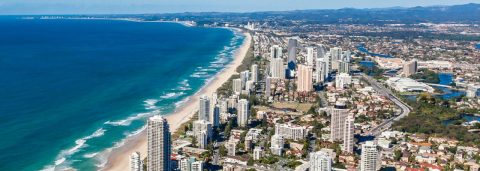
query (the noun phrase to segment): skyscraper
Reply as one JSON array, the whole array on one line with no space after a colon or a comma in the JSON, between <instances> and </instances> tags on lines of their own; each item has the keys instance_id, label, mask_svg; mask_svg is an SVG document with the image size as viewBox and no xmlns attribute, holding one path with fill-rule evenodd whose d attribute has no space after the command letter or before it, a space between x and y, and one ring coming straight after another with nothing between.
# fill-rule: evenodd
<instances>
[{"instance_id":1,"label":"skyscraper","mask_svg":"<svg viewBox=\"0 0 480 171\"><path fill-rule=\"evenodd\" d=\"M242 99L238 101L237 114L237 120L238 124L240 127L244 127L248 124L249 112L249 104L248 100L244 99Z\"/></svg>"},{"instance_id":2,"label":"skyscraper","mask_svg":"<svg viewBox=\"0 0 480 171\"><path fill-rule=\"evenodd\" d=\"M285 79L285 67L283 63L283 59L279 58L274 58L276 59L272 59L270 63L270 76L275 78L284 79Z\"/></svg>"},{"instance_id":3,"label":"skyscraper","mask_svg":"<svg viewBox=\"0 0 480 171\"><path fill-rule=\"evenodd\" d=\"M324 45L320 44L318 46L317 44L316 56L317 60L319 58L325 58L326 53L327 53Z\"/></svg>"},{"instance_id":4,"label":"skyscraper","mask_svg":"<svg viewBox=\"0 0 480 171\"><path fill-rule=\"evenodd\" d=\"M267 97L271 96L271 83L272 79L271 77L267 77L265 83L265 96L267 96Z\"/></svg>"},{"instance_id":5,"label":"skyscraper","mask_svg":"<svg viewBox=\"0 0 480 171\"><path fill-rule=\"evenodd\" d=\"M338 70L339 68L339 62L342 58L342 49L337 47L335 47L330 49L331 59L331 69L334 70Z\"/></svg>"},{"instance_id":6,"label":"skyscraper","mask_svg":"<svg viewBox=\"0 0 480 171\"><path fill-rule=\"evenodd\" d=\"M130 171L141 171L143 170L142 161L141 163L140 153L138 152L133 152L130 156Z\"/></svg>"},{"instance_id":7,"label":"skyscraper","mask_svg":"<svg viewBox=\"0 0 480 171\"><path fill-rule=\"evenodd\" d=\"M313 75L312 72L313 72L311 66L299 65L298 69L297 88L297 92L309 92L313 90L313 86L312 81L313 77L311 76Z\"/></svg>"},{"instance_id":8,"label":"skyscraper","mask_svg":"<svg viewBox=\"0 0 480 171\"><path fill-rule=\"evenodd\" d=\"M270 50L270 54L271 54L270 60L277 58L282 58L282 52L283 54L282 50L283 51L282 47L281 47L277 45L273 45Z\"/></svg>"},{"instance_id":9,"label":"skyscraper","mask_svg":"<svg viewBox=\"0 0 480 171\"><path fill-rule=\"evenodd\" d=\"M310 166L309 171L331 171L332 169L332 159L328 153L324 151L316 151L318 152L311 153L310 156Z\"/></svg>"},{"instance_id":10,"label":"skyscraper","mask_svg":"<svg viewBox=\"0 0 480 171\"><path fill-rule=\"evenodd\" d=\"M203 95L200 97L199 104L199 108L198 115L199 115L198 119L201 120L205 120L209 121L210 111L211 106L210 105L210 100L207 95Z\"/></svg>"},{"instance_id":11,"label":"skyscraper","mask_svg":"<svg viewBox=\"0 0 480 171\"><path fill-rule=\"evenodd\" d=\"M251 67L251 79L254 83L258 82L259 78L258 64L257 66L257 64L253 64Z\"/></svg>"},{"instance_id":12,"label":"skyscraper","mask_svg":"<svg viewBox=\"0 0 480 171\"><path fill-rule=\"evenodd\" d=\"M171 171L170 165L171 149L170 140L170 136L169 126L166 119L161 116L157 115L156 116L150 117L147 122L147 127L148 149L148 156L147 158L148 162L147 167L147 171Z\"/></svg>"},{"instance_id":13,"label":"skyscraper","mask_svg":"<svg viewBox=\"0 0 480 171\"><path fill-rule=\"evenodd\" d=\"M325 77L328 78L330 73L332 70L332 57L330 53L326 53L323 59L324 59L324 62L326 62L326 70L325 75L326 73Z\"/></svg>"},{"instance_id":14,"label":"skyscraper","mask_svg":"<svg viewBox=\"0 0 480 171\"><path fill-rule=\"evenodd\" d=\"M249 79L249 72L247 69L246 71L242 71L240 74L241 83L242 87L242 90L245 90L246 84L246 83Z\"/></svg>"},{"instance_id":15,"label":"skyscraper","mask_svg":"<svg viewBox=\"0 0 480 171\"><path fill-rule=\"evenodd\" d=\"M316 61L316 66L315 77L316 83L324 83L326 79L326 62L323 61L323 58L317 58Z\"/></svg>"},{"instance_id":16,"label":"skyscraper","mask_svg":"<svg viewBox=\"0 0 480 171\"><path fill-rule=\"evenodd\" d=\"M344 73L339 73L341 74L337 75L335 82L336 89L341 90L345 88L346 87L351 84L352 77L348 74Z\"/></svg>"},{"instance_id":17,"label":"skyscraper","mask_svg":"<svg viewBox=\"0 0 480 171\"><path fill-rule=\"evenodd\" d=\"M297 46L297 39L294 39L292 38L288 40L288 49L287 47L288 54L287 65L289 70L295 70L296 62L296 56L297 50L296 52Z\"/></svg>"},{"instance_id":18,"label":"skyscraper","mask_svg":"<svg viewBox=\"0 0 480 171\"><path fill-rule=\"evenodd\" d=\"M193 122L193 132L197 140L197 145L198 147L203 149L207 147L208 142L212 137L213 133L212 124L208 121L202 120L198 120Z\"/></svg>"},{"instance_id":19,"label":"skyscraper","mask_svg":"<svg viewBox=\"0 0 480 171\"><path fill-rule=\"evenodd\" d=\"M216 92L214 92L211 97L210 100L210 104L209 117L208 121L210 121L213 125L214 126L218 126L220 109L219 108L217 109L219 110L215 111L215 107L217 107L218 103L218 96ZM219 113L214 113L217 112L218 112Z\"/></svg>"},{"instance_id":20,"label":"skyscraper","mask_svg":"<svg viewBox=\"0 0 480 171\"><path fill-rule=\"evenodd\" d=\"M233 79L232 82L233 82L232 84L233 88L232 88L234 93L236 94L240 94L242 90L242 83L241 79L237 78L239 79Z\"/></svg>"},{"instance_id":21,"label":"skyscraper","mask_svg":"<svg viewBox=\"0 0 480 171\"><path fill-rule=\"evenodd\" d=\"M343 53L342 52L342 57L339 61L338 72L341 73L345 73L349 74L350 72L350 50L349 52L348 50Z\"/></svg>"},{"instance_id":22,"label":"skyscraper","mask_svg":"<svg viewBox=\"0 0 480 171\"><path fill-rule=\"evenodd\" d=\"M354 140L354 130L355 132L354 126L354 122L355 118L353 115L349 115L345 120L345 124L343 142L343 152L350 154L353 154Z\"/></svg>"},{"instance_id":23,"label":"skyscraper","mask_svg":"<svg viewBox=\"0 0 480 171\"><path fill-rule=\"evenodd\" d=\"M361 155L360 168L361 171L376 171L380 169L381 165L381 164L379 161L379 152L377 148L377 144L373 141L367 141L366 143L362 145Z\"/></svg>"},{"instance_id":24,"label":"skyscraper","mask_svg":"<svg viewBox=\"0 0 480 171\"><path fill-rule=\"evenodd\" d=\"M307 50L307 54L306 61L308 66L313 66L315 61L314 54L314 48L312 47L307 47L306 50Z\"/></svg>"},{"instance_id":25,"label":"skyscraper","mask_svg":"<svg viewBox=\"0 0 480 171\"><path fill-rule=\"evenodd\" d=\"M209 118L209 121L212 123L213 127L218 127L220 123L220 105L215 105L213 108L213 112L211 112L211 114Z\"/></svg>"},{"instance_id":26,"label":"skyscraper","mask_svg":"<svg viewBox=\"0 0 480 171\"><path fill-rule=\"evenodd\" d=\"M328 111L331 117L330 128L331 133L330 134L330 141L338 141L343 140L344 134L345 122L346 118L348 115L348 109L347 109L345 104L341 102L337 102L334 107L330 107Z\"/></svg>"},{"instance_id":27,"label":"skyscraper","mask_svg":"<svg viewBox=\"0 0 480 171\"><path fill-rule=\"evenodd\" d=\"M280 156L282 155L282 151L284 147L284 137L281 135L276 134L271 137L271 144L270 149L272 154Z\"/></svg>"},{"instance_id":28,"label":"skyscraper","mask_svg":"<svg viewBox=\"0 0 480 171\"><path fill-rule=\"evenodd\" d=\"M403 67L403 75L406 77L408 77L416 73L417 71L417 61L415 60L413 60L409 62L405 62L404 66Z\"/></svg>"}]
</instances>

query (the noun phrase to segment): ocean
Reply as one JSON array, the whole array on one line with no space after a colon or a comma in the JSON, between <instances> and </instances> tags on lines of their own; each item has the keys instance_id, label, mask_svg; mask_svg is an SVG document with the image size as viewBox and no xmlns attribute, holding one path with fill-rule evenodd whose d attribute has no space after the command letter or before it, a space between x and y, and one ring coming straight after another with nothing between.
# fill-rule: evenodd
<instances>
[{"instance_id":1,"label":"ocean","mask_svg":"<svg viewBox=\"0 0 480 171\"><path fill-rule=\"evenodd\" d=\"M215 28L187 27L176 23L136 22L113 20L60 20L20 19L16 17L0 17L0 138L0 170L46 170L71 168L81 170L94 170L105 164L105 157L99 154L122 144L124 139L137 133L143 128L147 117L156 114L168 114L202 87L217 73L233 60L234 51L241 46L244 36L229 29Z\"/></svg>"}]
</instances>

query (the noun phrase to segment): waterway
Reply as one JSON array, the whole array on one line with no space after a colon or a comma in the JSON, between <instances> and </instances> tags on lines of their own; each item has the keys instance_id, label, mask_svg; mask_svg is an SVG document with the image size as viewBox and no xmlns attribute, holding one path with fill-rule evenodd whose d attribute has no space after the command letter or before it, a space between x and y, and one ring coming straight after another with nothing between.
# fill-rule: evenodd
<instances>
[{"instance_id":1,"label":"waterway","mask_svg":"<svg viewBox=\"0 0 480 171\"><path fill-rule=\"evenodd\" d=\"M443 92L442 94L434 95L444 100L448 100L459 97L466 94L464 91L462 91L451 89L446 87L436 86L431 86ZM451 73L439 73L439 80L440 80L438 84L445 85L450 85L453 81L453 74ZM416 100L417 95L405 95L405 97L409 100Z\"/></svg>"},{"instance_id":2,"label":"waterway","mask_svg":"<svg viewBox=\"0 0 480 171\"><path fill-rule=\"evenodd\" d=\"M386 54L382 54L370 52L364 45L365 44L359 44L357 47L357 49L361 52L371 56L377 57L390 58L394 58L393 56Z\"/></svg>"}]
</instances>

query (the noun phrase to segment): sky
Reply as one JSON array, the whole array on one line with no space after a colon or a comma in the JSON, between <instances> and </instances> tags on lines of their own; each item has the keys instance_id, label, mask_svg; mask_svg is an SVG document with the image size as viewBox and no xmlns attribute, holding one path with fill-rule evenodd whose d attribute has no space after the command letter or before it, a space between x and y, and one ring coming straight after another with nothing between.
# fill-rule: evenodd
<instances>
[{"instance_id":1,"label":"sky","mask_svg":"<svg viewBox=\"0 0 480 171\"><path fill-rule=\"evenodd\" d=\"M0 0L0 15L35 14L134 14L157 13L194 12L241 12L264 11L280 11L291 10L314 9L327 9L352 8L368 8L401 7L444 5L450 5L472 3L480 3L480 0Z\"/></svg>"}]
</instances>

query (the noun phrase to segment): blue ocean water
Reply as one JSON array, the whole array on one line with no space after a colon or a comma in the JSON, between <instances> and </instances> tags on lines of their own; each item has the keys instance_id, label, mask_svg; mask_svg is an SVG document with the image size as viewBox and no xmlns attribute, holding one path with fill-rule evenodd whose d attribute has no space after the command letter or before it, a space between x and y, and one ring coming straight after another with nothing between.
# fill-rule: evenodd
<instances>
[{"instance_id":1,"label":"blue ocean water","mask_svg":"<svg viewBox=\"0 0 480 171\"><path fill-rule=\"evenodd\" d=\"M226 29L188 27L172 23L136 22L104 20L25 20L12 17L0 17L0 138L0 170L31 170L71 168L82 170L93 170L105 163L99 154L107 149L120 145L125 138L138 132L144 125L145 118L154 114L167 114L197 91L214 75L224 68L233 58L234 51L243 41L243 36Z\"/></svg>"}]
</instances>

